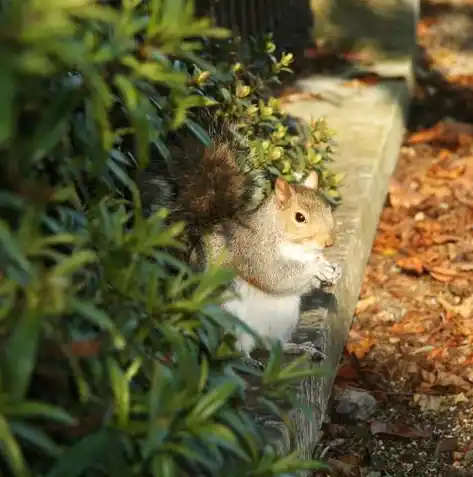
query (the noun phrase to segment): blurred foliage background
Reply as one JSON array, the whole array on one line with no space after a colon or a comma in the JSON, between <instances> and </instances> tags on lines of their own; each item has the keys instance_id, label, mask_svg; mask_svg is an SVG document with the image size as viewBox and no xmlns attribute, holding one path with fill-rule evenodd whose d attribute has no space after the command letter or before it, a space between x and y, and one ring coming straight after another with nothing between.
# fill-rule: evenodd
<instances>
[{"instance_id":1,"label":"blurred foliage background","mask_svg":"<svg viewBox=\"0 0 473 477\"><path fill-rule=\"evenodd\" d=\"M297 406L292 386L303 378L318 373L300 358L284 365L279 347L272 350L264 372L245 366L226 333L239 323L220 309L222 294L233 275L219 267L198 275L177 259L184 224L165 225L166 210L145 216L133 176L154 155L173 161L167 145L171 132L187 127L204 142L210 140L195 111L206 106L236 122L251 139L254 152L252 167L267 171L268 183L279 173L292 180L295 173L315 169L321 172L326 196L337 203L339 178L326 167L331 158L330 134L322 120L304 128L290 124L268 88L290 66L291 56L273 57L274 46L268 38L243 46L205 18L197 18L190 0L127 0L110 2L87 0L3 0L0 15L0 165L0 474L16 476L222 476L282 476L317 467L319 463L300 460L296 451L282 457L266 439L263 426L247 408L247 392L255 393L257 405L291 425L279 402L288 400ZM251 387L246 377L252 375Z\"/></svg>"}]
</instances>

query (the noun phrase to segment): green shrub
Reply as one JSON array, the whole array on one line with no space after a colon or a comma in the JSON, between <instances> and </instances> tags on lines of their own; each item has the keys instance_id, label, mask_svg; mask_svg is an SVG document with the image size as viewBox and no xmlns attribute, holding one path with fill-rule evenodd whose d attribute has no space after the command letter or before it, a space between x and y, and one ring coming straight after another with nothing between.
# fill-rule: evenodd
<instances>
[{"instance_id":1,"label":"green shrub","mask_svg":"<svg viewBox=\"0 0 473 477\"><path fill-rule=\"evenodd\" d=\"M90 0L24 0L20 2L3 1L0 14L0 47L2 55L0 117L1 188L0 193L0 473L17 477L36 476L244 476L291 475L298 470L316 467L316 462L301 462L296 452L280 457L266 440L262 425L246 410L249 385L241 373L253 374L252 390L259 406L286 419L276 402L293 398L291 384L316 372L307 368L302 358L283 366L280 349L273 349L264 372L246 368L225 334L236 322L220 309L221 295L232 275L219 267L197 275L175 257L184 225L164 226L165 210L145 218L130 170L146 165L150 154L167 155L166 140L169 131L193 121L186 119L186 110L208 104L209 98L197 91L193 75L179 67L179 61L206 70L210 66L197 56L201 43L194 38L224 38L228 33L212 27L207 19L195 19L191 2L182 0L124 0L111 6ZM216 78L224 76L211 67Z\"/></svg>"},{"instance_id":2,"label":"green shrub","mask_svg":"<svg viewBox=\"0 0 473 477\"><path fill-rule=\"evenodd\" d=\"M249 164L252 169L260 169L267 172L269 190L275 178L281 175L290 181L295 181L311 170L317 170L321 179L321 190L326 199L336 206L341 200L339 188L343 175L332 172L329 167L333 152L332 133L323 118L316 118L308 125L297 123L283 111L279 100L271 95L271 86L281 85L281 74L292 74L289 67L293 60L292 54L282 54L279 59L274 56L275 46L270 35L259 39L251 39L248 43L242 44L239 39L213 41L203 56L207 61L217 63L219 75L205 69L209 63L199 65L182 62L175 64L182 71L189 72L192 76L193 92L204 96L215 103L216 113L224 116L237 125L243 134L250 139L253 151L253 157ZM188 120L187 125L197 133L195 124Z\"/></svg>"}]
</instances>

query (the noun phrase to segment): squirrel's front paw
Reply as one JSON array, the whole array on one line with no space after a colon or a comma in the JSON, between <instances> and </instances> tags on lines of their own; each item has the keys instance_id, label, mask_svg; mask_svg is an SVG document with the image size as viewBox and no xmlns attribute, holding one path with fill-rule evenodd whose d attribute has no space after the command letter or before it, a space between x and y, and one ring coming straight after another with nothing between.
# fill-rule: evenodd
<instances>
[{"instance_id":1,"label":"squirrel's front paw","mask_svg":"<svg viewBox=\"0 0 473 477\"><path fill-rule=\"evenodd\" d=\"M342 271L340 265L325 260L318 262L317 270L315 274L315 278L314 283L315 284L317 280L320 282L331 285L335 284L341 277Z\"/></svg>"},{"instance_id":2,"label":"squirrel's front paw","mask_svg":"<svg viewBox=\"0 0 473 477\"><path fill-rule=\"evenodd\" d=\"M311 290L314 289L318 289L322 287L322 282L317 276L313 276L311 280Z\"/></svg>"},{"instance_id":3,"label":"squirrel's front paw","mask_svg":"<svg viewBox=\"0 0 473 477\"><path fill-rule=\"evenodd\" d=\"M329 283L332 284L336 284L340 279L342 275L342 269L340 265L336 263L331 263L332 271Z\"/></svg>"}]
</instances>

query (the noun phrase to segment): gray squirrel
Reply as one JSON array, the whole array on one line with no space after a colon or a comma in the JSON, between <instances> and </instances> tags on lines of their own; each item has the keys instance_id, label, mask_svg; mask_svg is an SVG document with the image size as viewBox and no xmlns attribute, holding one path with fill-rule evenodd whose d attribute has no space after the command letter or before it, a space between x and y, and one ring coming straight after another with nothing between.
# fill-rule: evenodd
<instances>
[{"instance_id":1,"label":"gray squirrel","mask_svg":"<svg viewBox=\"0 0 473 477\"><path fill-rule=\"evenodd\" d=\"M265 195L265 181L260 172L251 169L251 150L247 139L237 132L237 128L223 119L208 112L203 115L213 145L206 147L188 131L180 132L169 147L174 160L167 162L154 162L137 176L144 206L152 210L166 207L170 212L170 221L184 220L187 224L189 236L197 246L192 259L202 270L225 252L224 266L233 270L236 276L230 289L235 293L222 307L242 320L263 339L269 341L280 340L284 350L290 353L308 352L314 358L324 355L310 343L295 344L290 341L299 321L301 296L318 288L336 283L341 275L340 266L327 260L322 251L334 243L334 221L330 207L318 193L318 174L312 171L301 184L290 184L281 177L276 179L274 190ZM240 330L237 334L237 345L248 357L256 345L255 337Z\"/></svg>"}]
</instances>

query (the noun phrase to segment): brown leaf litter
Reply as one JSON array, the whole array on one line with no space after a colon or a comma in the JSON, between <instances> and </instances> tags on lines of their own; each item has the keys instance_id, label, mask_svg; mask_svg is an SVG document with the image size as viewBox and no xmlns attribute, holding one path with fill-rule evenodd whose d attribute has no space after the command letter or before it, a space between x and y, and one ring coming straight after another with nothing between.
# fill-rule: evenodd
<instances>
[{"instance_id":1,"label":"brown leaf litter","mask_svg":"<svg viewBox=\"0 0 473 477\"><path fill-rule=\"evenodd\" d=\"M455 61L457 51L466 34L473 45L471 32L460 32L450 18L461 18L461 24L473 24L473 1L451 0L431 0L422 4L427 16L422 18L418 27L419 43L431 56L430 62L419 61L418 68L424 68L425 87L417 92L416 125L406 137L395 174L390 183L387 201L382 213L351 330L335 385L335 392L346 389L361 389L375 397L379 405L369 420L353 422L332 408L323 429L324 435L319 447L319 455L328 460L330 471L314 475L357 477L473 477L473 56L469 72L458 73ZM437 89L433 97L428 87ZM432 69L441 65L440 74ZM433 123L440 110L442 115Z\"/></svg>"}]
</instances>

